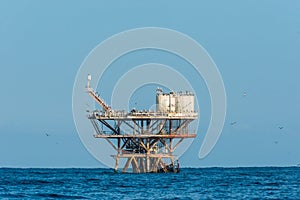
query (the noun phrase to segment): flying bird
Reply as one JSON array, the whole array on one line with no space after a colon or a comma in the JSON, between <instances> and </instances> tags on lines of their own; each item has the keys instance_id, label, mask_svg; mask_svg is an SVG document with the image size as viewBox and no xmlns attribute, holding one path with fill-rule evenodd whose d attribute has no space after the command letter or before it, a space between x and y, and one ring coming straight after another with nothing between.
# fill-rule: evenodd
<instances>
[{"instance_id":1,"label":"flying bird","mask_svg":"<svg viewBox=\"0 0 300 200\"><path fill-rule=\"evenodd\" d=\"M246 97L247 96L247 92L245 90L243 93L243 97Z\"/></svg>"},{"instance_id":2,"label":"flying bird","mask_svg":"<svg viewBox=\"0 0 300 200\"><path fill-rule=\"evenodd\" d=\"M277 127L281 130L285 127L282 126Z\"/></svg>"},{"instance_id":3,"label":"flying bird","mask_svg":"<svg viewBox=\"0 0 300 200\"><path fill-rule=\"evenodd\" d=\"M45 134L47 137L50 136L48 133L45 133Z\"/></svg>"},{"instance_id":4,"label":"flying bird","mask_svg":"<svg viewBox=\"0 0 300 200\"><path fill-rule=\"evenodd\" d=\"M235 122L231 122L230 125L232 125L232 126L238 123L236 122L238 121L233 121Z\"/></svg>"}]
</instances>

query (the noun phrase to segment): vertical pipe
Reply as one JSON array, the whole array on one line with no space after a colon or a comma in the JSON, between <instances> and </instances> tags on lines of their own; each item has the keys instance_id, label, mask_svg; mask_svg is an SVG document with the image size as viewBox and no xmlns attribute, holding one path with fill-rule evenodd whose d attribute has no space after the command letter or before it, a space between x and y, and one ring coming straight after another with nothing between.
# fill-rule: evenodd
<instances>
[{"instance_id":1,"label":"vertical pipe","mask_svg":"<svg viewBox=\"0 0 300 200\"><path fill-rule=\"evenodd\" d=\"M115 167L114 171L117 172L118 170L119 157L114 158L116 159Z\"/></svg>"},{"instance_id":2,"label":"vertical pipe","mask_svg":"<svg viewBox=\"0 0 300 200\"><path fill-rule=\"evenodd\" d=\"M172 132L172 121L173 120L169 119L169 133L171 136Z\"/></svg>"},{"instance_id":3,"label":"vertical pipe","mask_svg":"<svg viewBox=\"0 0 300 200\"><path fill-rule=\"evenodd\" d=\"M171 111L171 94L169 94L169 114Z\"/></svg>"},{"instance_id":4,"label":"vertical pipe","mask_svg":"<svg viewBox=\"0 0 300 200\"><path fill-rule=\"evenodd\" d=\"M147 155L146 159L148 160L146 161L147 167L147 172L150 172L150 162L149 157L150 151L149 147L150 149L150 141L148 137L146 140Z\"/></svg>"},{"instance_id":5,"label":"vertical pipe","mask_svg":"<svg viewBox=\"0 0 300 200\"><path fill-rule=\"evenodd\" d=\"M170 138L170 142L169 147L170 151L170 155L174 154L173 153L172 140L174 139Z\"/></svg>"},{"instance_id":6,"label":"vertical pipe","mask_svg":"<svg viewBox=\"0 0 300 200\"><path fill-rule=\"evenodd\" d=\"M117 153L116 162L115 166L115 170L113 171L117 172L118 170L119 161L119 157L121 152L120 153L121 145L121 140L122 139L118 138Z\"/></svg>"},{"instance_id":7,"label":"vertical pipe","mask_svg":"<svg viewBox=\"0 0 300 200\"><path fill-rule=\"evenodd\" d=\"M172 170L175 174L175 166L174 157L172 156L170 158L171 160L172 166Z\"/></svg>"},{"instance_id":8,"label":"vertical pipe","mask_svg":"<svg viewBox=\"0 0 300 200\"><path fill-rule=\"evenodd\" d=\"M118 146L117 144L118 152L118 156L119 156L121 152L120 153L121 147L121 138L118 138Z\"/></svg>"}]
</instances>

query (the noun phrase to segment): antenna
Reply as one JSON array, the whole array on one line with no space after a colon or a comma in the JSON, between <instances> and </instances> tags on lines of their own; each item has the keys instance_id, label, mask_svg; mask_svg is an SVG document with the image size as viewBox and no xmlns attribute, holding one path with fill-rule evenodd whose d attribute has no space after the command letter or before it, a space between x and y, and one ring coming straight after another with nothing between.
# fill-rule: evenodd
<instances>
[{"instance_id":1,"label":"antenna","mask_svg":"<svg viewBox=\"0 0 300 200\"><path fill-rule=\"evenodd\" d=\"M87 88L90 88L90 82L92 78L90 74L88 74L87 80L88 78L88 83Z\"/></svg>"}]
</instances>

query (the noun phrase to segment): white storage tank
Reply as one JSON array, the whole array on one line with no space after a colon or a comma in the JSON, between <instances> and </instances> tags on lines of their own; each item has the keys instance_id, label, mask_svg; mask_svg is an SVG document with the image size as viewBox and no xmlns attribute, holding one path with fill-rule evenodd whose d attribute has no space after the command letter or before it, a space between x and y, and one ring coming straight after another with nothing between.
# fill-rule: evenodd
<instances>
[{"instance_id":1,"label":"white storage tank","mask_svg":"<svg viewBox=\"0 0 300 200\"><path fill-rule=\"evenodd\" d=\"M187 113L194 112L194 94L188 91L184 93L181 92L177 93L172 92L168 93L163 93L161 89L157 89L156 104L156 108L158 112L166 112Z\"/></svg>"},{"instance_id":2,"label":"white storage tank","mask_svg":"<svg viewBox=\"0 0 300 200\"><path fill-rule=\"evenodd\" d=\"M176 110L176 96L173 92L167 93L162 93L162 91L161 89L157 89L156 102L156 108L158 112L175 112Z\"/></svg>"},{"instance_id":3,"label":"white storage tank","mask_svg":"<svg viewBox=\"0 0 300 200\"><path fill-rule=\"evenodd\" d=\"M182 95L177 94L176 99L176 104L175 109L176 113L181 113L182 111Z\"/></svg>"},{"instance_id":4,"label":"white storage tank","mask_svg":"<svg viewBox=\"0 0 300 200\"><path fill-rule=\"evenodd\" d=\"M176 112L179 113L194 112L194 94L190 92L186 92L186 93L179 92L176 97Z\"/></svg>"},{"instance_id":5,"label":"white storage tank","mask_svg":"<svg viewBox=\"0 0 300 200\"><path fill-rule=\"evenodd\" d=\"M156 100L157 110L157 111L162 112L167 112L169 108L169 97L166 95L161 94L157 94Z\"/></svg>"}]
</instances>

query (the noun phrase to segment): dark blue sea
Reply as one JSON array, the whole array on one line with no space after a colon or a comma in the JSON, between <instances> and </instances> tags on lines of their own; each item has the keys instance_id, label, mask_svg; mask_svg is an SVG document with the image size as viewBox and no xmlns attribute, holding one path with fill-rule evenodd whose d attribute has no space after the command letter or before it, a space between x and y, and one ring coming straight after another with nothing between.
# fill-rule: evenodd
<instances>
[{"instance_id":1,"label":"dark blue sea","mask_svg":"<svg viewBox=\"0 0 300 200\"><path fill-rule=\"evenodd\" d=\"M267 167L265 168L214 168L182 169L180 173L176 174L127 174L115 173L110 169L26 169L4 168L0 168L0 199L300 199L300 167L287 167L283 168L273 167Z\"/></svg>"}]
</instances>

